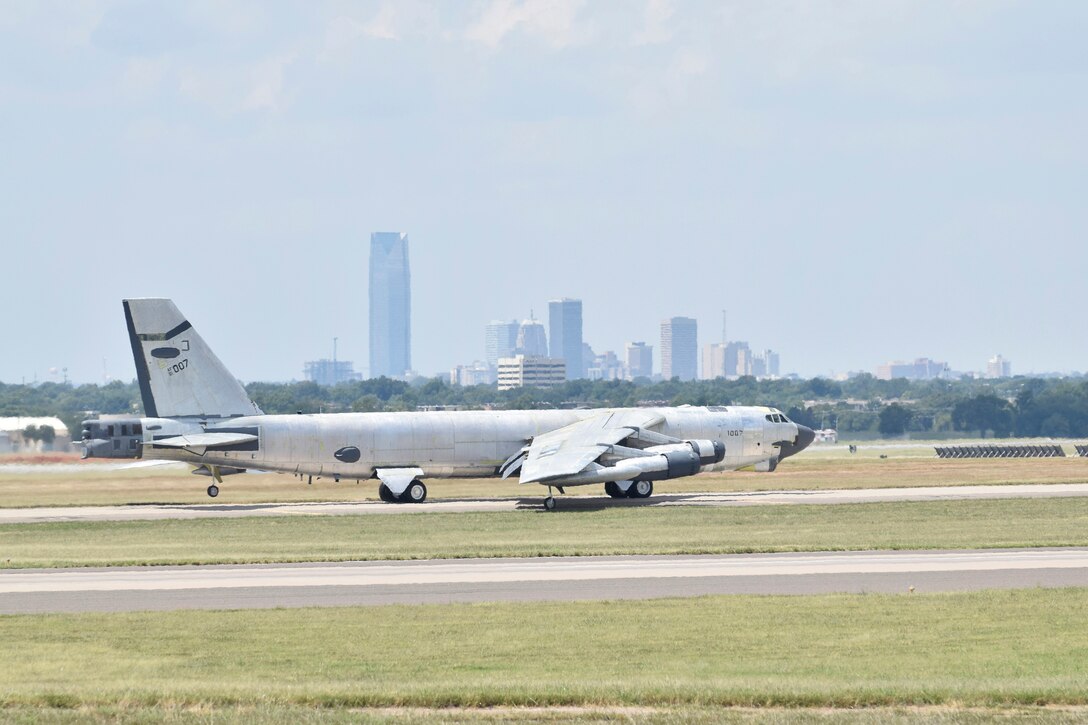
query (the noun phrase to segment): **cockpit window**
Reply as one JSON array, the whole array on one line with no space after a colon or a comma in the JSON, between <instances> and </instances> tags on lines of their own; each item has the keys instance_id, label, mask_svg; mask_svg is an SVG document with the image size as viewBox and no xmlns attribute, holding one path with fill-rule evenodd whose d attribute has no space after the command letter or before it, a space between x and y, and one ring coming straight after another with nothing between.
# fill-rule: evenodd
<instances>
[{"instance_id":1,"label":"cockpit window","mask_svg":"<svg viewBox=\"0 0 1088 725\"><path fill-rule=\"evenodd\" d=\"M766 415L765 417L768 422L779 423L789 423L790 421L783 414L779 413L775 413Z\"/></svg>"}]
</instances>

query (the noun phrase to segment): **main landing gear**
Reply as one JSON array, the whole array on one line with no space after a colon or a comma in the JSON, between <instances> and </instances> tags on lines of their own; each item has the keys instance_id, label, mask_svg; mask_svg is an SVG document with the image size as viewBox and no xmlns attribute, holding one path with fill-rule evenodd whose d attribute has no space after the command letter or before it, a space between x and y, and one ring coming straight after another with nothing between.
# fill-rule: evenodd
<instances>
[{"instance_id":1,"label":"main landing gear","mask_svg":"<svg viewBox=\"0 0 1088 725\"><path fill-rule=\"evenodd\" d=\"M625 492L617 482L605 482L605 490L608 495L613 498L647 498L651 496L653 492L653 485L652 481L636 480L630 484Z\"/></svg>"},{"instance_id":2,"label":"main landing gear","mask_svg":"<svg viewBox=\"0 0 1088 725\"><path fill-rule=\"evenodd\" d=\"M382 501L389 503L422 503L426 500L427 494L427 489L424 483L418 479L414 479L399 496L393 493L391 489L383 483L379 485L379 496Z\"/></svg>"}]
</instances>

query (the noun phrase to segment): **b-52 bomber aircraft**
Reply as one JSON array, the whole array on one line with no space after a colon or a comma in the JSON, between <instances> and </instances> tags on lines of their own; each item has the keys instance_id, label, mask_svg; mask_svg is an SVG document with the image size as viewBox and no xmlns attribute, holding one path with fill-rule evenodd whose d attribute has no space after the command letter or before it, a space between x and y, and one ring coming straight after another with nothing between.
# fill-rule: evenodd
<instances>
[{"instance_id":1,"label":"b-52 bomber aircraft","mask_svg":"<svg viewBox=\"0 0 1088 725\"><path fill-rule=\"evenodd\" d=\"M379 496L386 502L423 502L428 495L424 479L451 477L511 477L548 487L545 509L555 509L554 489L562 493L566 487L601 483L612 498L646 498L652 494L655 481L747 467L772 472L779 461L804 449L814 440L813 430L795 423L774 408L731 406L592 409L578 410L351 413L265 415L170 299L127 299L123 303L146 418L84 421L83 435L84 457L138 458L188 462L211 480L207 494L216 497L224 476L251 469L357 481L379 479Z\"/></svg>"}]
</instances>

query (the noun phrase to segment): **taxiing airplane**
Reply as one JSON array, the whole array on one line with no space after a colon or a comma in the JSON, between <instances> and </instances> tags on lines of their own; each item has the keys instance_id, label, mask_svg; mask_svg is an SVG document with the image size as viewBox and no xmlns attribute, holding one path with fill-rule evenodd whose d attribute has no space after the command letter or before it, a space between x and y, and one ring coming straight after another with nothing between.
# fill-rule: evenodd
<instances>
[{"instance_id":1,"label":"taxiing airplane","mask_svg":"<svg viewBox=\"0 0 1088 725\"><path fill-rule=\"evenodd\" d=\"M545 509L555 509L552 488L564 493L565 487L601 483L612 498L651 496L654 481L748 467L772 472L781 459L800 452L814 440L813 430L793 422L775 408L734 406L586 409L581 410L349 413L264 415L170 299L128 299L123 304L146 418L85 420L83 431L84 457L135 458L181 461L195 465L194 473L212 477L207 494L216 497L224 476L252 469L358 481L379 479L379 496L386 502L422 502L428 496L424 478L510 476L517 474L520 482L548 486Z\"/></svg>"}]
</instances>

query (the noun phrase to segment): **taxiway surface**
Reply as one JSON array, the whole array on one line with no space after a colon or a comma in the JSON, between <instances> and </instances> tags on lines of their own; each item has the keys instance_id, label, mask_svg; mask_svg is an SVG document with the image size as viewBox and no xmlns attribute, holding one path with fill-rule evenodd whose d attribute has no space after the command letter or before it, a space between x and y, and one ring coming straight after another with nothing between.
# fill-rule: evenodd
<instances>
[{"instance_id":1,"label":"taxiway surface","mask_svg":"<svg viewBox=\"0 0 1088 725\"><path fill-rule=\"evenodd\" d=\"M0 508L0 524L82 521L113 521L280 516L370 515L433 512L497 512L541 509L542 495L521 498L467 499L433 499L421 504L389 504L378 501L278 503L138 504L114 506ZM905 501L1072 497L1088 497L1088 483L1034 485L996 485L860 489L693 493L657 493L649 499L611 499L605 496L576 495L557 498L561 510L595 510L612 507L729 506L841 504Z\"/></svg>"},{"instance_id":2,"label":"taxiway surface","mask_svg":"<svg viewBox=\"0 0 1088 725\"><path fill-rule=\"evenodd\" d=\"M792 594L839 592L925 592L1001 588L1088 586L1088 548L965 551L846 552L782 554L594 557L249 565L184 567L124 567L93 569L0 570L0 613L217 609L504 601L631 599L733 593Z\"/></svg>"}]
</instances>

